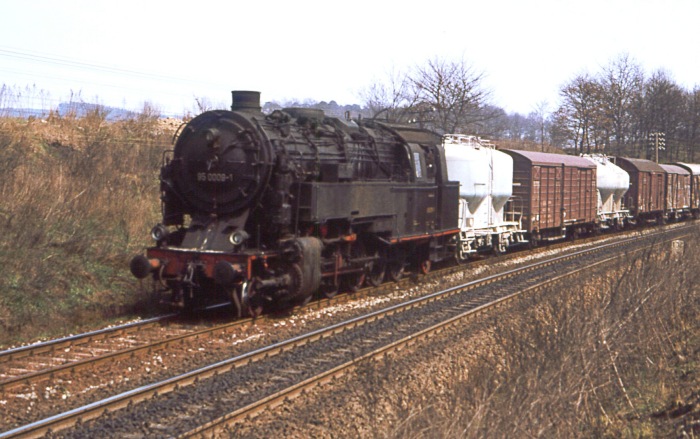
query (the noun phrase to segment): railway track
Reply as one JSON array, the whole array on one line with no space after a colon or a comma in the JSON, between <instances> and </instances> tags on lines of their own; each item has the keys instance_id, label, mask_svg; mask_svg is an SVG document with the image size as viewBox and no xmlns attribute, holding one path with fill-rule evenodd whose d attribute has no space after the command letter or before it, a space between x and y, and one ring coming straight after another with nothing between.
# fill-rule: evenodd
<instances>
[{"instance_id":1,"label":"railway track","mask_svg":"<svg viewBox=\"0 0 700 439\"><path fill-rule=\"evenodd\" d=\"M659 240L658 234L649 234L552 258L441 291L264 347L160 382L145 386L0 434L0 438L34 436L64 429L79 423L80 427L62 431L59 435L69 437L120 437L126 435L161 436L205 436L224 428L228 424L279 404L306 389L347 373L361 361L382 355L439 332L449 325L493 308L528 292L536 291L579 271L646 247L651 242ZM677 239L696 227L691 225L667 231L666 240Z\"/></svg>"},{"instance_id":2,"label":"railway track","mask_svg":"<svg viewBox=\"0 0 700 439\"><path fill-rule=\"evenodd\" d=\"M210 327L202 327L178 318L180 314L170 314L154 318L111 327L76 335L11 349L0 352L0 396L21 386L45 383L108 363L139 355L145 352L154 352L174 346L190 339L204 339L235 330L253 323L252 318L243 318ZM325 299L302 308L316 308L347 301L351 298L345 294L331 299ZM370 291L365 289L352 297L361 297ZM262 316L257 321L266 320L270 316Z\"/></svg>"},{"instance_id":3,"label":"railway track","mask_svg":"<svg viewBox=\"0 0 700 439\"><path fill-rule=\"evenodd\" d=\"M200 324L194 323L193 319L183 319L175 314L0 352L0 424L6 425L7 429L104 398L105 394L115 394L187 370L232 356L284 337L276 326L284 325L287 315L271 315L258 318L254 324L251 318L231 320L230 314L223 310L223 315L204 314ZM398 284L388 284L378 289L365 289L351 295L345 294L311 303L295 310L293 314L313 313L328 308L342 308L344 303L353 302L368 295L377 294L385 301L389 296L383 291L403 288L415 283L407 277ZM158 370L152 364L154 359L165 359ZM322 326L324 322L318 321L308 326ZM351 305L355 313L362 312Z\"/></svg>"},{"instance_id":4,"label":"railway track","mask_svg":"<svg viewBox=\"0 0 700 439\"><path fill-rule=\"evenodd\" d=\"M109 350L116 352L133 348L134 343L139 343L136 337L159 328L176 317L176 313L145 320L111 327L76 335L6 350L0 352L0 394L20 385L38 382L66 371L72 371L93 360L96 352L105 351L105 346L109 346ZM145 341L150 338L146 334ZM110 357L104 355L105 360Z\"/></svg>"},{"instance_id":5,"label":"railway track","mask_svg":"<svg viewBox=\"0 0 700 439\"><path fill-rule=\"evenodd\" d=\"M174 313L145 320L110 327L85 333L6 350L0 352L0 395L22 386L44 383L49 383L53 380L97 367L103 364L139 355L144 352L153 352L167 348L192 338L201 339L234 330L252 323L252 318L244 318L205 328L198 327L181 320L179 314ZM413 282L408 276L397 283L385 284L376 288L365 288L352 295L342 294L330 299L322 299L299 308L322 308L330 304L341 303L374 294L383 294L388 290L405 287ZM429 277L437 278L462 269L461 267L452 267L429 273ZM487 262L487 260L470 264L471 268ZM514 258L518 255L504 255L503 259ZM270 316L263 316L258 321L265 320Z\"/></svg>"}]
</instances>

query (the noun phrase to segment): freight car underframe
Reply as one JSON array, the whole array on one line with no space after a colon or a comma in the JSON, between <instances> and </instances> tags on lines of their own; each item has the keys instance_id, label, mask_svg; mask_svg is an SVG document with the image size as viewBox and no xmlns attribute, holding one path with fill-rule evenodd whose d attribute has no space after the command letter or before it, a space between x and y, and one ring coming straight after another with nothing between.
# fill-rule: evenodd
<instances>
[{"instance_id":1,"label":"freight car underframe","mask_svg":"<svg viewBox=\"0 0 700 439\"><path fill-rule=\"evenodd\" d=\"M568 239L573 240L577 239L582 235L593 233L601 229L599 223L590 222L586 222L578 220L565 220L561 228L557 227L542 229L535 227L533 229L529 234L528 238L532 247L536 247L541 241L555 241L563 239Z\"/></svg>"},{"instance_id":2,"label":"freight car underframe","mask_svg":"<svg viewBox=\"0 0 700 439\"><path fill-rule=\"evenodd\" d=\"M601 230L621 230L630 221L631 217L629 210L622 210L618 211L599 211L597 215L598 217L599 226Z\"/></svg>"},{"instance_id":3,"label":"freight car underframe","mask_svg":"<svg viewBox=\"0 0 700 439\"><path fill-rule=\"evenodd\" d=\"M470 256L480 253L492 252L496 254L501 254L506 252L511 247L528 243L525 230L523 230L519 222L506 222L487 228L461 230L457 238L457 249L455 253L455 257L458 263L466 262Z\"/></svg>"},{"instance_id":4,"label":"freight car underframe","mask_svg":"<svg viewBox=\"0 0 700 439\"><path fill-rule=\"evenodd\" d=\"M466 262L470 257L480 253L487 253L491 252L498 255L506 252L510 248L528 243L527 232L522 226L522 201L511 198L503 212L503 221L496 224L491 220L489 226L474 227L475 218L468 213L468 202L462 198L460 200L459 219L458 223L461 229L459 233L455 238L455 259L460 264Z\"/></svg>"}]
</instances>

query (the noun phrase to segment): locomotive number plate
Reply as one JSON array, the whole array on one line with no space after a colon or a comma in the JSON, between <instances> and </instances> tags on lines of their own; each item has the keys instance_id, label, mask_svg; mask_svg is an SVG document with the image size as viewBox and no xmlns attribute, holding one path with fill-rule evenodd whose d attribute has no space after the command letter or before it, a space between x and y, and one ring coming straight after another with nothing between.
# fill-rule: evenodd
<instances>
[{"instance_id":1,"label":"locomotive number plate","mask_svg":"<svg viewBox=\"0 0 700 439\"><path fill-rule=\"evenodd\" d=\"M197 182L228 182L233 180L233 174L217 173L213 173L201 172L197 174Z\"/></svg>"}]
</instances>

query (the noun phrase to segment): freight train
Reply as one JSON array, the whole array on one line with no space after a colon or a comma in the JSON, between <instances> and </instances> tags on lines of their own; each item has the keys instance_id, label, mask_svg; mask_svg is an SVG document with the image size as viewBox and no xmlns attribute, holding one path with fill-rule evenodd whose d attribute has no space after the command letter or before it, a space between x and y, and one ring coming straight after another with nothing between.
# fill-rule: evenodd
<instances>
[{"instance_id":1,"label":"freight train","mask_svg":"<svg viewBox=\"0 0 700 439\"><path fill-rule=\"evenodd\" d=\"M331 297L337 293L401 278L406 271L427 273L434 263L451 260L461 263L482 252L502 253L516 246L569 237L645 221L661 222L700 214L700 164L660 165L644 160L595 156L581 157L525 151L501 150L475 136L453 135L442 136L427 130L368 119L350 120L326 116L320 109L290 108L265 114L260 110L260 92L233 91L231 111L207 111L188 122L178 134L173 150L166 152L160 174L162 221L150 231L156 244L131 260L130 270L137 279L152 278L157 289L170 292L172 300L193 311L210 301L230 300L240 316L305 303L316 294Z\"/></svg>"}]
</instances>

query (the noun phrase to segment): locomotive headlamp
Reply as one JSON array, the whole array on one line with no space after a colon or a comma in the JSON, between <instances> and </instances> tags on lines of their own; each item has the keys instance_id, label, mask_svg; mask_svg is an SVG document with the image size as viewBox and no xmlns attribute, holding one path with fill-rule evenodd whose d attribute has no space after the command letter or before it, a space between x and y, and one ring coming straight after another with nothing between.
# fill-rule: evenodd
<instances>
[{"instance_id":1,"label":"locomotive headlamp","mask_svg":"<svg viewBox=\"0 0 700 439\"><path fill-rule=\"evenodd\" d=\"M162 240L167 237L168 233L168 231L166 227L162 224L157 224L157 225L153 227L151 231L151 235L152 239L158 242Z\"/></svg>"},{"instance_id":2,"label":"locomotive headlamp","mask_svg":"<svg viewBox=\"0 0 700 439\"><path fill-rule=\"evenodd\" d=\"M230 236L229 240L234 246L238 246L242 244L247 240L249 236L245 231L241 230L233 232Z\"/></svg>"}]
</instances>

